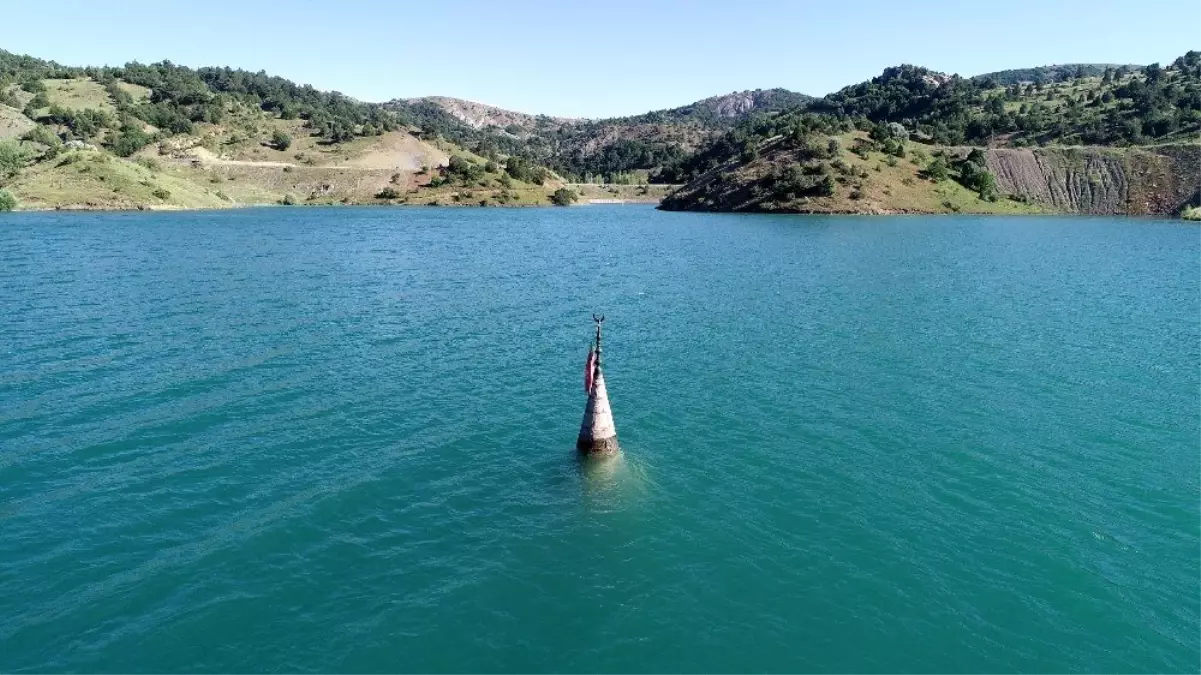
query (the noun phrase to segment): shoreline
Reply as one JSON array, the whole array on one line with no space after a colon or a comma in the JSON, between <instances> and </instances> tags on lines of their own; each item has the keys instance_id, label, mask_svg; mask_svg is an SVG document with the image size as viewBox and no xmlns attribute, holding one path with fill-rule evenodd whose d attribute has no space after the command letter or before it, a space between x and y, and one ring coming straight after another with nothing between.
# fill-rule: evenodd
<instances>
[{"instance_id":1,"label":"shoreline","mask_svg":"<svg viewBox=\"0 0 1201 675\"><path fill-rule=\"evenodd\" d=\"M378 203L363 202L347 203L338 202L288 205L273 203L239 204L216 208L206 207L149 206L133 208L102 206L35 208L18 208L5 213L71 213L76 214L95 213L130 214L140 213L211 212L258 209L348 208L399 208L514 209L560 209L589 207L654 206L655 210L671 213L768 216L860 216L883 217L924 216L974 216L1027 218L1052 216L1057 217L1089 218L1093 217L1176 221L1201 224L1201 220L1185 217L1180 214L1108 214L1054 211L1018 213L933 211L913 209L877 210L818 210L736 211L680 209L663 209L658 201L626 201L621 203L580 203L564 206L549 204L508 204L448 203L444 204Z\"/></svg>"},{"instance_id":2,"label":"shoreline","mask_svg":"<svg viewBox=\"0 0 1201 675\"><path fill-rule=\"evenodd\" d=\"M591 207L634 206L657 206L658 202L652 201L628 201L621 203L578 203L565 206L550 204L493 204L481 205L477 203L427 203L415 204L411 203L333 202L300 204L256 203L236 204L220 207L183 207L170 205L156 206L121 207L117 206L65 206L26 208L19 207L4 213L89 213L93 212L116 213L146 213L211 211L215 212L248 209L296 209L330 207L343 208L371 207L376 208L431 208L484 209L557 209Z\"/></svg>"}]
</instances>

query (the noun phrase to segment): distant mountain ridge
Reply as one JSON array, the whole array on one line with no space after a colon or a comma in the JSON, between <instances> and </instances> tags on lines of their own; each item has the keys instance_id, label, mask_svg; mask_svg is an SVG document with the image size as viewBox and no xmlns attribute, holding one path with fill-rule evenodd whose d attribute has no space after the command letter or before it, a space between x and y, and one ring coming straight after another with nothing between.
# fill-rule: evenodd
<instances>
[{"instance_id":1,"label":"distant mountain ridge","mask_svg":"<svg viewBox=\"0 0 1201 675\"><path fill-rule=\"evenodd\" d=\"M525 127L534 127L540 118L559 124L569 124L581 121L576 118L557 117L519 112L491 105L459 98L443 96L427 96L400 100L409 103L427 102L439 106L456 119L475 129L481 129L491 126L503 128L514 125Z\"/></svg>"},{"instance_id":2,"label":"distant mountain ridge","mask_svg":"<svg viewBox=\"0 0 1201 675\"><path fill-rule=\"evenodd\" d=\"M780 88L737 91L710 97L683 106L623 117L605 118L570 118L524 113L453 97L437 96L391 100L380 105L415 120L427 134L439 135L485 156L491 153L521 154L566 175L582 178L653 171L680 160L704 143L754 114L781 112L811 103L814 97Z\"/></svg>"},{"instance_id":3,"label":"distant mountain ridge","mask_svg":"<svg viewBox=\"0 0 1201 675\"><path fill-rule=\"evenodd\" d=\"M1061 64L997 71L974 76L970 79L977 81L991 80L997 84L1004 86L1039 82L1046 83L1058 82L1080 77L1099 77L1108 69L1116 70L1123 67L1130 72L1141 72L1144 66L1129 64L1096 64L1076 63L1072 64Z\"/></svg>"},{"instance_id":4,"label":"distant mountain ridge","mask_svg":"<svg viewBox=\"0 0 1201 675\"><path fill-rule=\"evenodd\" d=\"M439 106L464 123L477 129L493 126L504 127L513 124L532 127L540 120L560 125L615 121L661 121L665 118L675 121L695 120L700 121L736 120L755 112L768 112L792 108L813 101L815 97L781 88L736 91L713 96L674 108L656 110L635 115L593 118L576 118L515 111L484 103L453 97L437 95L386 101L383 106L428 102Z\"/></svg>"}]
</instances>

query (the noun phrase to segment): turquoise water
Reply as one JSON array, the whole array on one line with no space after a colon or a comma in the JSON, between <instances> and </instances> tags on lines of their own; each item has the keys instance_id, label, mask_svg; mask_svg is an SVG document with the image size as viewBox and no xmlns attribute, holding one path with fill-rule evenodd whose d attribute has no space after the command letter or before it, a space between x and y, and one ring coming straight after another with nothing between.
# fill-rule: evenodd
<instances>
[{"instance_id":1,"label":"turquoise water","mask_svg":"<svg viewBox=\"0 0 1201 675\"><path fill-rule=\"evenodd\" d=\"M1182 222L1093 218L830 218L672 214L630 206L563 209L273 209L171 214L0 214L0 671L648 671L1195 672L1200 666L1201 235ZM592 311L606 313L606 377L625 455L615 463L581 464L574 453Z\"/></svg>"}]
</instances>

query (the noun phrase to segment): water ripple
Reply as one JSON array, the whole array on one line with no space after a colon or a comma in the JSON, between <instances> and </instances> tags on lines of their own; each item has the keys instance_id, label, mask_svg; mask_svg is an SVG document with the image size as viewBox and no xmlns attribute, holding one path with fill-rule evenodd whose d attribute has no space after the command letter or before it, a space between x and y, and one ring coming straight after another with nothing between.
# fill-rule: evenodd
<instances>
[{"instance_id":1,"label":"water ripple","mask_svg":"<svg viewBox=\"0 0 1201 675\"><path fill-rule=\"evenodd\" d=\"M1096 219L763 218L674 214L625 207L550 211L321 209L165 214L21 214L0 216L0 298L8 310L0 347L0 664L1 671L1003 671L1183 671L1201 667L1199 397L1201 389L1201 245L1194 230L1171 222ZM572 448L583 404L580 375L593 310L607 313L606 369L624 453L607 461L580 461Z\"/></svg>"}]
</instances>

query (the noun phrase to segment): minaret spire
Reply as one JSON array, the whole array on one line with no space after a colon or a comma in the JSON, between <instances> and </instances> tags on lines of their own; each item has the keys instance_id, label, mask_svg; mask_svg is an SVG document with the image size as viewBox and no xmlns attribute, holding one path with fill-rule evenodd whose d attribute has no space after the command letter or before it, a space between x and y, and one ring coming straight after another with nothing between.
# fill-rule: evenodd
<instances>
[{"instance_id":1,"label":"minaret spire","mask_svg":"<svg viewBox=\"0 0 1201 675\"><path fill-rule=\"evenodd\" d=\"M610 407L602 369L602 324L604 316L597 317L594 313L593 318L596 323L596 332L594 350L592 361L592 377L584 416L577 442L577 448L583 453L600 455L615 453L618 449L615 427Z\"/></svg>"}]
</instances>

